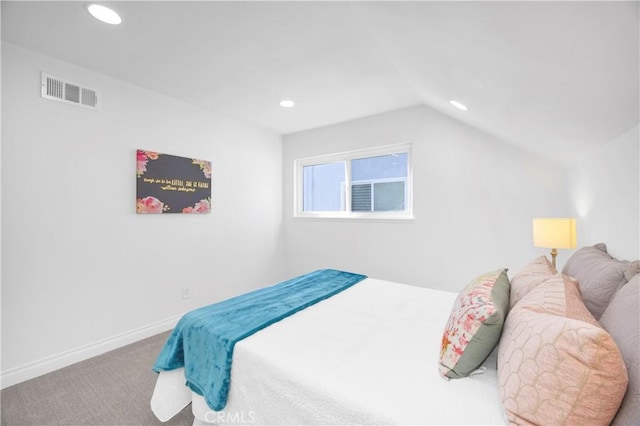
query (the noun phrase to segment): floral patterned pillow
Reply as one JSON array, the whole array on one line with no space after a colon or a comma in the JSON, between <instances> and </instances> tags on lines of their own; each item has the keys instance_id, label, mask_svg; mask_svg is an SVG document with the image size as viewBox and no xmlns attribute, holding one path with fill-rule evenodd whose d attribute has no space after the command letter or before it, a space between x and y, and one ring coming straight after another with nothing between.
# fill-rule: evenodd
<instances>
[{"instance_id":1,"label":"floral patterned pillow","mask_svg":"<svg viewBox=\"0 0 640 426\"><path fill-rule=\"evenodd\" d=\"M506 269L500 269L479 276L467 285L461 292L454 303L451 314L445 328L442 340L439 371L444 378L459 378L468 376L482 364L498 343L508 308L510 287Z\"/></svg>"}]
</instances>

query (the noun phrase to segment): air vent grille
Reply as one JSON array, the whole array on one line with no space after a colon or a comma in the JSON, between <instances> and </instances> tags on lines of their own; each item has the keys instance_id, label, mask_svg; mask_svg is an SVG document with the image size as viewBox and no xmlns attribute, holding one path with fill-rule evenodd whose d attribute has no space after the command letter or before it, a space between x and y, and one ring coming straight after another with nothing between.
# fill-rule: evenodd
<instances>
[{"instance_id":1,"label":"air vent grille","mask_svg":"<svg viewBox=\"0 0 640 426\"><path fill-rule=\"evenodd\" d=\"M46 95L57 98L62 99L64 90L64 86L63 82L55 79L47 78L46 81L47 84Z\"/></svg>"},{"instance_id":2,"label":"air vent grille","mask_svg":"<svg viewBox=\"0 0 640 426\"><path fill-rule=\"evenodd\" d=\"M90 89L84 88L82 88L82 104L88 106L92 107L96 107L97 103L97 96L95 91Z\"/></svg>"},{"instance_id":3,"label":"air vent grille","mask_svg":"<svg viewBox=\"0 0 640 426\"><path fill-rule=\"evenodd\" d=\"M41 88L41 96L44 98L65 103L92 109L99 109L99 92L95 90L77 84L48 74L42 73Z\"/></svg>"},{"instance_id":4,"label":"air vent grille","mask_svg":"<svg viewBox=\"0 0 640 426\"><path fill-rule=\"evenodd\" d=\"M65 100L70 101L76 103L80 103L80 88L77 86L65 83Z\"/></svg>"}]
</instances>

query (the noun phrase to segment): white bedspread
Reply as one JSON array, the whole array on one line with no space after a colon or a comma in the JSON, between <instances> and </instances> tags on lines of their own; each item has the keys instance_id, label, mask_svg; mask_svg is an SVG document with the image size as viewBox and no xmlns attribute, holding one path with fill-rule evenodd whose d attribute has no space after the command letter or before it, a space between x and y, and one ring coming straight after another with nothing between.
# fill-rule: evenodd
<instances>
[{"instance_id":1,"label":"white bedspread","mask_svg":"<svg viewBox=\"0 0 640 426\"><path fill-rule=\"evenodd\" d=\"M200 396L193 394L184 385L182 370L160 373L151 403L152 410L160 420L166 421L193 400L194 423L285 425L351 424L505 424L505 419L498 392L495 358L491 357L485 363L487 372L467 378L447 381L438 375L438 359L442 332L457 294L415 287L368 278L339 294L295 314L237 343L235 347L228 404L222 412L212 411Z\"/></svg>"}]
</instances>

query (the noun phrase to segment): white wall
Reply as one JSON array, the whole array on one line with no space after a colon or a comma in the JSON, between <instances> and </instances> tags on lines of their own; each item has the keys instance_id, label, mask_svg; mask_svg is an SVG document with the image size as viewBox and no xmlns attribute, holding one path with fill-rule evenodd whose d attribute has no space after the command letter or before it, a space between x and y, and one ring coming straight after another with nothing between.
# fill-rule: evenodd
<instances>
[{"instance_id":1,"label":"white wall","mask_svg":"<svg viewBox=\"0 0 640 426\"><path fill-rule=\"evenodd\" d=\"M293 275L324 267L352 270L373 277L423 286L458 291L479 273L508 266L513 272L535 257L549 251L532 247L531 220L535 217L565 216L568 210L561 168L426 107L414 107L333 126L289 135L284 138L284 177L285 253L287 275ZM413 143L414 207L415 220L407 222L358 222L343 220L293 219L293 163L295 159L330 153L405 142ZM558 261L563 262L561 252Z\"/></svg>"},{"instance_id":2,"label":"white wall","mask_svg":"<svg viewBox=\"0 0 640 426\"><path fill-rule=\"evenodd\" d=\"M607 243L609 254L622 259L640 259L640 140L638 125L611 142L588 153L575 165L567 171L567 188L573 213L578 219L578 246L591 245L601 242Z\"/></svg>"},{"instance_id":3,"label":"white wall","mask_svg":"<svg viewBox=\"0 0 640 426\"><path fill-rule=\"evenodd\" d=\"M188 310L283 279L282 208L282 141L279 135L219 116L109 77L8 44L2 45L2 386L7 385L172 327L177 316ZM213 162L213 212L209 215L135 215L135 153L137 148L209 160ZM40 98L40 71L102 90L102 110L97 112ZM191 299L182 300L180 288L191 287Z\"/></svg>"}]
</instances>

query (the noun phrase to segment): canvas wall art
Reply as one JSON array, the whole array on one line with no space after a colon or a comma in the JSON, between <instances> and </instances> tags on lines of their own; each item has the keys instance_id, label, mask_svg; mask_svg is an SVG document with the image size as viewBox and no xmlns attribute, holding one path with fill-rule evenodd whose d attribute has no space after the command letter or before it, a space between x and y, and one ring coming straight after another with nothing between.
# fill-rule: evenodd
<instances>
[{"instance_id":1,"label":"canvas wall art","mask_svg":"<svg viewBox=\"0 0 640 426\"><path fill-rule=\"evenodd\" d=\"M202 214L211 213L211 161L202 160L137 149L137 172L136 213L141 214L160 214L171 213Z\"/></svg>"}]
</instances>

